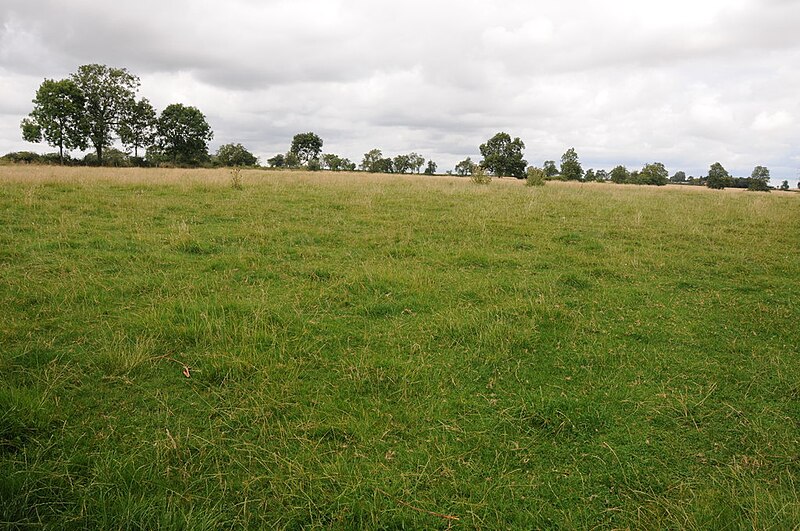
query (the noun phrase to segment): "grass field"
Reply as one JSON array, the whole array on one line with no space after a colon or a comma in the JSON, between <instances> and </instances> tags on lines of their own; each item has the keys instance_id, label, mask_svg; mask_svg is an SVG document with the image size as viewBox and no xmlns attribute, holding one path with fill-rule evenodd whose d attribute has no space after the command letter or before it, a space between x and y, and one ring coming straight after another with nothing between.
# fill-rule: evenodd
<instances>
[{"instance_id":1,"label":"grass field","mask_svg":"<svg viewBox=\"0 0 800 531\"><path fill-rule=\"evenodd\" d=\"M68 169L0 167L0 528L165 528L486 529L574 528L791 529L800 526L800 195L560 183L534 189L506 179L481 187L462 179L243 171L244 190L233 190L227 171Z\"/></svg>"}]
</instances>

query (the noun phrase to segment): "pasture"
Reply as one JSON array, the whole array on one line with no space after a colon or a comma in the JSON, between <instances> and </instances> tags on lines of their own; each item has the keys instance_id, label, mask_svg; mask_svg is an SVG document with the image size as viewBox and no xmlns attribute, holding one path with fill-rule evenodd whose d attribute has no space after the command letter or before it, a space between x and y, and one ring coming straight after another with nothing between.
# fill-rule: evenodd
<instances>
[{"instance_id":1,"label":"pasture","mask_svg":"<svg viewBox=\"0 0 800 531\"><path fill-rule=\"evenodd\" d=\"M63 168L0 166L0 527L16 528L307 528L336 529L727 528L788 529L800 526L800 281L800 194L559 183L534 188L506 178L481 187L466 179L354 174L243 171L241 191L231 188L229 171Z\"/></svg>"}]
</instances>

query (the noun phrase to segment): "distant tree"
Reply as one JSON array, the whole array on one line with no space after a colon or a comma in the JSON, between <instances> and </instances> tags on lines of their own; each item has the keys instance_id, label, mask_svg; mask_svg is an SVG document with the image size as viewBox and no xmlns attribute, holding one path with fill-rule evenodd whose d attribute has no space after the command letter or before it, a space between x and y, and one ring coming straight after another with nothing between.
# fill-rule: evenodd
<instances>
[{"instance_id":1,"label":"distant tree","mask_svg":"<svg viewBox=\"0 0 800 531\"><path fill-rule=\"evenodd\" d=\"M596 179L596 175L594 170L590 168L590 169L586 170L586 171L584 175L584 181L589 182L595 181Z\"/></svg>"},{"instance_id":2,"label":"distant tree","mask_svg":"<svg viewBox=\"0 0 800 531\"><path fill-rule=\"evenodd\" d=\"M322 154L321 158L322 167L332 171L340 171L341 159L338 155L334 154Z\"/></svg>"},{"instance_id":3,"label":"distant tree","mask_svg":"<svg viewBox=\"0 0 800 531\"><path fill-rule=\"evenodd\" d=\"M322 168L321 162L319 158L312 158L306 163L305 167L308 171L317 172L315 171L320 171Z\"/></svg>"},{"instance_id":4,"label":"distant tree","mask_svg":"<svg viewBox=\"0 0 800 531\"><path fill-rule=\"evenodd\" d=\"M622 165L617 165L609 174L609 178L613 183L622 184L628 181L630 174L626 167Z\"/></svg>"},{"instance_id":5,"label":"distant tree","mask_svg":"<svg viewBox=\"0 0 800 531\"><path fill-rule=\"evenodd\" d=\"M731 179L729 174L719 162L717 162L711 165L706 182L707 187L714 189L722 189L729 185Z\"/></svg>"},{"instance_id":6,"label":"distant tree","mask_svg":"<svg viewBox=\"0 0 800 531\"><path fill-rule=\"evenodd\" d=\"M285 167L294 169L301 167L301 162L297 154L290 150L284 156L284 161Z\"/></svg>"},{"instance_id":7,"label":"distant tree","mask_svg":"<svg viewBox=\"0 0 800 531\"><path fill-rule=\"evenodd\" d=\"M790 188L790 187L787 180L784 180L780 186L780 190L784 191L788 191Z\"/></svg>"},{"instance_id":8,"label":"distant tree","mask_svg":"<svg viewBox=\"0 0 800 531\"><path fill-rule=\"evenodd\" d=\"M199 164L208 158L208 149L207 144L213 137L213 133L203 113L195 107L178 104L171 104L162 111L157 124L157 144L167 158L174 163L192 165Z\"/></svg>"},{"instance_id":9,"label":"distant tree","mask_svg":"<svg viewBox=\"0 0 800 531\"><path fill-rule=\"evenodd\" d=\"M437 165L433 160L429 160L426 168L424 172L425 175L436 175Z\"/></svg>"},{"instance_id":10,"label":"distant tree","mask_svg":"<svg viewBox=\"0 0 800 531\"><path fill-rule=\"evenodd\" d=\"M360 166L362 170L374 173L380 172L380 163L383 158L382 150L375 148L364 154L363 159Z\"/></svg>"},{"instance_id":11,"label":"distant tree","mask_svg":"<svg viewBox=\"0 0 800 531\"><path fill-rule=\"evenodd\" d=\"M639 180L640 184L663 186L669 182L669 175L663 164L664 163L657 162L645 165L639 173Z\"/></svg>"},{"instance_id":12,"label":"distant tree","mask_svg":"<svg viewBox=\"0 0 800 531\"><path fill-rule=\"evenodd\" d=\"M85 123L88 141L96 151L98 164L103 165L103 149L113 145L114 135L119 133L119 129L129 109L134 105L135 95L140 83L138 77L130 73L125 68L113 68L98 64L81 65L77 72L71 76L72 81L78 86L84 98L83 118Z\"/></svg>"},{"instance_id":13,"label":"distant tree","mask_svg":"<svg viewBox=\"0 0 800 531\"><path fill-rule=\"evenodd\" d=\"M307 164L310 160L319 158L323 145L323 141L319 136L312 132L296 134L293 138L292 143L290 148L290 152L295 154L300 164Z\"/></svg>"},{"instance_id":14,"label":"distant tree","mask_svg":"<svg viewBox=\"0 0 800 531\"><path fill-rule=\"evenodd\" d=\"M155 110L145 97L138 101L131 101L129 105L123 110L123 114L118 129L118 133L123 146L134 149L134 157L138 158L138 149L146 147L152 144L155 139L157 120Z\"/></svg>"},{"instance_id":15,"label":"distant tree","mask_svg":"<svg viewBox=\"0 0 800 531\"><path fill-rule=\"evenodd\" d=\"M409 155L396 155L393 160L393 168L396 173L405 173L411 169L411 161Z\"/></svg>"},{"instance_id":16,"label":"distant tree","mask_svg":"<svg viewBox=\"0 0 800 531\"><path fill-rule=\"evenodd\" d=\"M44 140L50 145L59 149L59 159L63 165L64 159L64 151L76 148L82 149L86 147L83 117L84 98L80 88L71 80L65 80L57 81L45 79L37 91L33 101L34 107L29 116L21 122L23 140L36 143Z\"/></svg>"},{"instance_id":17,"label":"distant tree","mask_svg":"<svg viewBox=\"0 0 800 531\"><path fill-rule=\"evenodd\" d=\"M748 191L768 191L770 190L769 186L770 172L768 168L761 166L756 166L752 172L750 178L745 179Z\"/></svg>"},{"instance_id":18,"label":"distant tree","mask_svg":"<svg viewBox=\"0 0 800 531\"><path fill-rule=\"evenodd\" d=\"M518 137L513 140L507 133L499 132L485 143L480 145L480 151L484 159L481 163L481 166L492 173L497 176L512 176L520 179L525 177L525 170L528 162L523 159L524 144Z\"/></svg>"},{"instance_id":19,"label":"distant tree","mask_svg":"<svg viewBox=\"0 0 800 531\"><path fill-rule=\"evenodd\" d=\"M418 154L413 152L408 155L409 157L409 162L411 167L416 173L420 173L421 169L425 162L425 158Z\"/></svg>"},{"instance_id":20,"label":"distant tree","mask_svg":"<svg viewBox=\"0 0 800 531\"><path fill-rule=\"evenodd\" d=\"M267 159L267 163L274 168L280 168L284 167L286 163L284 154L278 154L273 157L269 159Z\"/></svg>"},{"instance_id":21,"label":"distant tree","mask_svg":"<svg viewBox=\"0 0 800 531\"><path fill-rule=\"evenodd\" d=\"M602 169L596 171L595 178L596 182L605 182L608 178L608 176L606 170Z\"/></svg>"},{"instance_id":22,"label":"distant tree","mask_svg":"<svg viewBox=\"0 0 800 531\"><path fill-rule=\"evenodd\" d=\"M551 178L559 175L559 170L554 161L548 160L543 163L543 169L547 178Z\"/></svg>"},{"instance_id":23,"label":"distant tree","mask_svg":"<svg viewBox=\"0 0 800 531\"><path fill-rule=\"evenodd\" d=\"M460 176L467 176L473 174L477 168L477 164L472 161L470 157L467 157L466 159L456 164L455 169L455 173Z\"/></svg>"},{"instance_id":24,"label":"distant tree","mask_svg":"<svg viewBox=\"0 0 800 531\"><path fill-rule=\"evenodd\" d=\"M115 148L111 147L104 150L104 156L102 166L109 167L127 167L131 166L131 160L127 153ZM97 166L101 165L98 159L96 153L92 152L84 156L83 163L88 166Z\"/></svg>"},{"instance_id":25,"label":"distant tree","mask_svg":"<svg viewBox=\"0 0 800 531\"><path fill-rule=\"evenodd\" d=\"M561 162L561 168L560 173L563 178L567 180L580 180L583 175L583 170L579 161L578 156L574 148L570 148L562 155Z\"/></svg>"},{"instance_id":26,"label":"distant tree","mask_svg":"<svg viewBox=\"0 0 800 531\"><path fill-rule=\"evenodd\" d=\"M217 161L220 165L229 167L244 166L256 166L259 160L240 143L231 143L220 146L216 154Z\"/></svg>"},{"instance_id":27,"label":"distant tree","mask_svg":"<svg viewBox=\"0 0 800 531\"><path fill-rule=\"evenodd\" d=\"M685 172L681 171L677 171L674 175L669 178L670 182L675 183L685 183L687 179L686 176Z\"/></svg>"}]
</instances>

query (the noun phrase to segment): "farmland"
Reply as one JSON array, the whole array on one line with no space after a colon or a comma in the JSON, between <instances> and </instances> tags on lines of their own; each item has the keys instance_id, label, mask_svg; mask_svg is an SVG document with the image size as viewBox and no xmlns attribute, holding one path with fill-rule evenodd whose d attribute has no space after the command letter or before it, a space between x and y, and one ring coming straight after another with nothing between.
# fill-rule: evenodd
<instances>
[{"instance_id":1,"label":"farmland","mask_svg":"<svg viewBox=\"0 0 800 531\"><path fill-rule=\"evenodd\" d=\"M800 461L800 194L552 182L535 188L504 178L482 187L458 178L261 171L242 171L242 190L232 189L227 170L160 170L3 166L0 170L0 516L3 527L216 529L233 527L402 528L792 528L800 525Z\"/></svg>"}]
</instances>

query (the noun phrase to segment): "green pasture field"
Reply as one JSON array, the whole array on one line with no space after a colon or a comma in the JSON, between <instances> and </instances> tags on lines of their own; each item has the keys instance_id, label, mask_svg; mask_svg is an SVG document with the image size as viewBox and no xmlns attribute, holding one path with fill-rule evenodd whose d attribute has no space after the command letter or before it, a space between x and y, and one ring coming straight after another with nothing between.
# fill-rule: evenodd
<instances>
[{"instance_id":1,"label":"green pasture field","mask_svg":"<svg viewBox=\"0 0 800 531\"><path fill-rule=\"evenodd\" d=\"M0 168L0 528L221 529L235 528L420 529L642 528L647 529L793 529L800 524L800 194L559 183L534 188L506 178L482 187L460 178L243 171L243 189L235 190L228 171L4 167Z\"/></svg>"}]
</instances>

